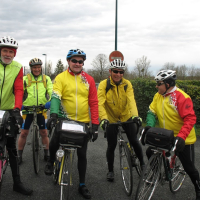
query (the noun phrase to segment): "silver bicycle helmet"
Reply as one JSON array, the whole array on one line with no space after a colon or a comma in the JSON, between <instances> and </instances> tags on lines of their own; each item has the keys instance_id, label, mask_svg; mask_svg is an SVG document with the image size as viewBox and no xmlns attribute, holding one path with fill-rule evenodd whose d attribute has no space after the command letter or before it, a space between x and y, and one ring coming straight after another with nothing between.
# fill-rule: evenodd
<instances>
[{"instance_id":1,"label":"silver bicycle helmet","mask_svg":"<svg viewBox=\"0 0 200 200\"><path fill-rule=\"evenodd\" d=\"M177 76L176 78L176 71L170 70L162 70L159 72L158 73L155 77L155 80L156 82L161 81L168 80L169 79L176 80Z\"/></svg>"},{"instance_id":2,"label":"silver bicycle helmet","mask_svg":"<svg viewBox=\"0 0 200 200\"><path fill-rule=\"evenodd\" d=\"M125 67L126 65L124 61L120 59L117 59L113 60L110 64L110 69L116 69L114 68L125 70Z\"/></svg>"},{"instance_id":3,"label":"silver bicycle helmet","mask_svg":"<svg viewBox=\"0 0 200 200\"><path fill-rule=\"evenodd\" d=\"M42 65L43 64L42 61L38 58L33 58L35 59L31 59L29 62L29 66L31 67L35 65Z\"/></svg>"},{"instance_id":4,"label":"silver bicycle helmet","mask_svg":"<svg viewBox=\"0 0 200 200\"><path fill-rule=\"evenodd\" d=\"M0 41L0 48L3 47L10 47L16 49L18 48L18 44L16 40L12 37L8 36L5 36L1 38Z\"/></svg>"}]
</instances>

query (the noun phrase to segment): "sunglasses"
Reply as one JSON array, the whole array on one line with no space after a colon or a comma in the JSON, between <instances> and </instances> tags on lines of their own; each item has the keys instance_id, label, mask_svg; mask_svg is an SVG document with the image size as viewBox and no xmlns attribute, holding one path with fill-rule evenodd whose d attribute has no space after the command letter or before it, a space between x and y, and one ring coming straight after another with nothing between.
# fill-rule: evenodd
<instances>
[{"instance_id":1,"label":"sunglasses","mask_svg":"<svg viewBox=\"0 0 200 200\"><path fill-rule=\"evenodd\" d=\"M160 86L166 83L162 82L157 82L158 83L155 85Z\"/></svg>"},{"instance_id":2,"label":"sunglasses","mask_svg":"<svg viewBox=\"0 0 200 200\"><path fill-rule=\"evenodd\" d=\"M124 74L124 71L112 70L112 72L116 74L121 73L119 74Z\"/></svg>"},{"instance_id":3,"label":"sunglasses","mask_svg":"<svg viewBox=\"0 0 200 200\"><path fill-rule=\"evenodd\" d=\"M82 60L71 59L71 62L76 63L78 62L79 64L83 64L84 61Z\"/></svg>"}]
</instances>

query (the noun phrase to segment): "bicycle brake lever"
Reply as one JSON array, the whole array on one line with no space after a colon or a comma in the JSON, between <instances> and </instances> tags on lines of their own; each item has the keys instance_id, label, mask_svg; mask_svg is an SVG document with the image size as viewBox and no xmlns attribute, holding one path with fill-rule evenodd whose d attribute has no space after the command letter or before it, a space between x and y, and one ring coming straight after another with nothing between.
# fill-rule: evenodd
<instances>
[{"instance_id":1,"label":"bicycle brake lever","mask_svg":"<svg viewBox=\"0 0 200 200\"><path fill-rule=\"evenodd\" d=\"M176 149L176 145L178 141L179 140L176 140L173 148L172 151L175 151Z\"/></svg>"},{"instance_id":2,"label":"bicycle brake lever","mask_svg":"<svg viewBox=\"0 0 200 200\"><path fill-rule=\"evenodd\" d=\"M141 139L143 135L145 129L143 128L141 132L140 133L139 141L141 141Z\"/></svg>"}]
</instances>

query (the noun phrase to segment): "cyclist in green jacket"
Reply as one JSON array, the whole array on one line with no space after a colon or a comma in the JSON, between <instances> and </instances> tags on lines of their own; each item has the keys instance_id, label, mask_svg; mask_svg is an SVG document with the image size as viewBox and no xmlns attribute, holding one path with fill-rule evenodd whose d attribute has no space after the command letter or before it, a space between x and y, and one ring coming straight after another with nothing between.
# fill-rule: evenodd
<instances>
[{"instance_id":1,"label":"cyclist in green jacket","mask_svg":"<svg viewBox=\"0 0 200 200\"><path fill-rule=\"evenodd\" d=\"M50 77L46 75L42 75L42 62L39 58L35 58L30 60L29 64L31 69L31 74L26 74L28 75L23 77L24 85L24 91L23 106L44 105L46 109L50 108L50 99L52 92L52 83ZM23 115L24 123L22 127L21 133L18 140L18 156L19 164L21 164L23 151L29 131L30 126L33 120L33 115L31 114L27 114L26 116L26 111L23 111ZM42 139L42 144L45 146L44 151L44 159L46 162L48 158L49 144L49 140L45 122L47 121L47 115L46 111L44 111L37 114L37 121L39 126L40 132Z\"/></svg>"},{"instance_id":2,"label":"cyclist in green jacket","mask_svg":"<svg viewBox=\"0 0 200 200\"><path fill-rule=\"evenodd\" d=\"M31 195L33 191L24 186L20 179L19 171L19 167L17 161L17 154L16 143L17 133L19 133L18 129L15 125L16 123L21 126L23 122L23 120L20 114L20 110L22 105L23 91L23 69L21 64L13 60L16 55L16 50L17 52L18 45L17 41L13 38L9 36L4 37L0 38L0 110L10 111L9 112L12 117L11 130L15 129L14 137L8 137L7 140L6 146L9 156L9 161L12 173L13 181L14 181L13 188L14 191L21 193L25 195Z\"/></svg>"}]
</instances>

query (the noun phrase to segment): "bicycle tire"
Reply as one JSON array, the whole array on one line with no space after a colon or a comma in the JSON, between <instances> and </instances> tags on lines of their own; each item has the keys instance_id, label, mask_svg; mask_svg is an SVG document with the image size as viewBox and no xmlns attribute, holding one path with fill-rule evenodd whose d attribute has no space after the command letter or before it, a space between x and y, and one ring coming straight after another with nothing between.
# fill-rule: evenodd
<instances>
[{"instance_id":1,"label":"bicycle tire","mask_svg":"<svg viewBox=\"0 0 200 200\"><path fill-rule=\"evenodd\" d=\"M160 176L160 171L162 163L162 156L160 153L156 153L151 156L144 170L141 175L137 189L136 194L135 200L149 200L151 199L156 188L158 184Z\"/></svg>"},{"instance_id":2,"label":"bicycle tire","mask_svg":"<svg viewBox=\"0 0 200 200\"><path fill-rule=\"evenodd\" d=\"M131 156L132 162L131 160L132 164L132 167L135 167L136 171L139 176L141 176L141 172L142 172L139 159L138 158L136 155L136 154L133 147L131 145L132 154L131 152Z\"/></svg>"},{"instance_id":3,"label":"bicycle tire","mask_svg":"<svg viewBox=\"0 0 200 200\"><path fill-rule=\"evenodd\" d=\"M176 193L181 187L183 182L184 182L186 174L186 172L185 172L181 162L179 158L177 157L176 156L175 163L175 164L171 172L172 172L172 176L169 181L169 184L170 190L172 193Z\"/></svg>"},{"instance_id":4,"label":"bicycle tire","mask_svg":"<svg viewBox=\"0 0 200 200\"><path fill-rule=\"evenodd\" d=\"M60 169L60 164L61 164L57 159L54 163L53 177L54 184L57 184L58 182L59 175Z\"/></svg>"},{"instance_id":5,"label":"bicycle tire","mask_svg":"<svg viewBox=\"0 0 200 200\"><path fill-rule=\"evenodd\" d=\"M64 160L62 168L61 185L61 198L59 199L63 200L67 200L71 199L71 194L70 192L72 184L73 186L72 181L72 170L74 155L74 151L65 151Z\"/></svg>"},{"instance_id":6,"label":"bicycle tire","mask_svg":"<svg viewBox=\"0 0 200 200\"><path fill-rule=\"evenodd\" d=\"M130 153L129 149L127 145L123 140L121 143L120 141L119 147L120 165L121 175L124 188L127 195L128 196L130 196L132 192L133 184L132 170L132 166L131 162Z\"/></svg>"},{"instance_id":7,"label":"bicycle tire","mask_svg":"<svg viewBox=\"0 0 200 200\"><path fill-rule=\"evenodd\" d=\"M39 154L40 150L39 141L39 131L37 126L33 125L32 132L32 146L33 156L34 170L37 175L39 172Z\"/></svg>"},{"instance_id":8,"label":"bicycle tire","mask_svg":"<svg viewBox=\"0 0 200 200\"><path fill-rule=\"evenodd\" d=\"M8 165L8 153L5 145L3 152L2 154L1 152L1 157L2 159L0 161L0 187L2 185L3 179L3 174L5 174L6 169Z\"/></svg>"},{"instance_id":9,"label":"bicycle tire","mask_svg":"<svg viewBox=\"0 0 200 200\"><path fill-rule=\"evenodd\" d=\"M1 186L3 179L3 162L4 161L0 160L0 186Z\"/></svg>"}]
</instances>

